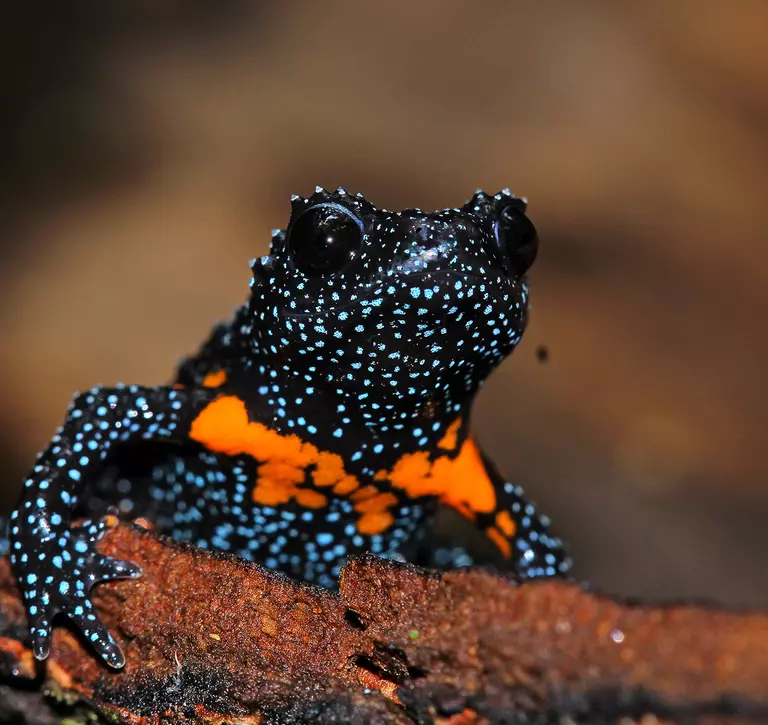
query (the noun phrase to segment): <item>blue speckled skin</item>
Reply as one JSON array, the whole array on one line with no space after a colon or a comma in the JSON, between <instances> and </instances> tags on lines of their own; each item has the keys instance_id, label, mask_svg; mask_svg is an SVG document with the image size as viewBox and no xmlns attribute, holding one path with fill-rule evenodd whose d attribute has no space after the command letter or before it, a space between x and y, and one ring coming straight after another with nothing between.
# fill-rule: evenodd
<instances>
[{"instance_id":1,"label":"blue speckled skin","mask_svg":"<svg viewBox=\"0 0 768 725\"><path fill-rule=\"evenodd\" d=\"M308 200L295 196L288 230L273 232L271 255L252 262L251 296L228 323L218 326L196 356L183 363L174 386L147 388L136 386L96 387L74 399L63 426L37 460L10 521L11 560L29 613L34 655L41 660L48 655L52 617L61 612L69 617L108 664L118 668L125 662L119 648L92 610L88 590L99 581L140 576L138 566L99 555L95 545L108 524L103 512L111 504L125 517L149 516L159 530L177 539L238 554L307 581L331 587L348 554L365 551L406 558L429 543L427 531L441 498L432 494L415 497L378 472L392 470L407 455L424 451L431 461L453 456L469 435L469 411L480 384L519 341L526 323L528 291L524 276L536 248L516 235L526 204L505 191L492 197L479 191L463 208L426 213L418 209L392 212L374 207L361 196L318 189ZM392 495L392 523L374 534L359 531L360 517L349 497L324 490L325 505L310 508L295 498L272 505L258 504L253 492L265 462L251 455L226 453L189 438L196 419L222 396L243 402L249 422L340 456L347 472L362 484ZM521 489L506 481L484 460L497 502L494 512L471 514L472 524L484 531L502 510L514 521L506 567L520 578L565 575L570 565L560 540L548 534L548 524L523 497ZM472 562L466 550L459 546L434 552L433 559L446 566ZM455 423L456 446L449 452L441 442ZM224 372L223 382L211 388L208 375ZM312 488L312 469L297 485ZM72 524L81 515L89 517L84 524Z\"/></svg>"}]
</instances>

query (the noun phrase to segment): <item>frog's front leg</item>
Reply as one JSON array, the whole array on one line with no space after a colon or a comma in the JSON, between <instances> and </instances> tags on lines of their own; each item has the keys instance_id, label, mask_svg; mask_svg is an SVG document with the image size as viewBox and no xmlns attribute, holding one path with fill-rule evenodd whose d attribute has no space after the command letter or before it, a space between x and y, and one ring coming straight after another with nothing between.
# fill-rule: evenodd
<instances>
[{"instance_id":1,"label":"frog's front leg","mask_svg":"<svg viewBox=\"0 0 768 725\"><path fill-rule=\"evenodd\" d=\"M443 503L453 508L470 521L488 537L500 553L506 569L521 579L528 579L569 575L572 564L562 540L549 531L549 517L539 513L534 505L527 500L521 487L510 482L500 474L493 463L477 449L478 459L482 463L483 473L473 481L466 482L441 498ZM433 556L442 567L463 566L473 562L471 554L462 546L443 548ZM477 495L476 490L485 490L485 495ZM467 491L474 492L467 495L461 493Z\"/></svg>"},{"instance_id":2,"label":"frog's front leg","mask_svg":"<svg viewBox=\"0 0 768 725\"><path fill-rule=\"evenodd\" d=\"M112 388L96 388L77 397L71 405L64 424L47 448L39 456L10 520L11 562L24 598L31 629L33 653L37 659L45 659L49 653L52 619L59 613L67 614L108 664L121 668L125 657L93 610L88 591L95 583L120 578L134 578L142 573L137 565L103 556L97 552L97 542L112 522L110 517L73 526L73 515L79 499L88 481L115 449L143 440L183 442L196 415L217 393L209 389L158 387L119 386Z\"/></svg>"}]
</instances>

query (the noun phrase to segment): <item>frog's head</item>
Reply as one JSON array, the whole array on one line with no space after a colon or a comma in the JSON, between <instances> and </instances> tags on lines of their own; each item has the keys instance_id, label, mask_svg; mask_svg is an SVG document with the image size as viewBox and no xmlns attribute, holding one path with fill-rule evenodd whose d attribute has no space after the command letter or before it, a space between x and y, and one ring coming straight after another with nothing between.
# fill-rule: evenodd
<instances>
[{"instance_id":1,"label":"frog's head","mask_svg":"<svg viewBox=\"0 0 768 725\"><path fill-rule=\"evenodd\" d=\"M331 193L318 188L310 198L294 197L290 222L286 230L273 233L271 254L253 262L252 309L258 317L256 346L283 375L298 376L356 399L359 406L375 400L376 409L388 408L404 414L438 398L457 412L471 397L486 376L520 340L527 318L527 287L524 276L536 256L538 239L533 225L525 215L526 203L505 191L492 196L479 191L463 207L432 212L411 209L395 212L377 208L360 196L349 195L341 189Z\"/></svg>"}]
</instances>

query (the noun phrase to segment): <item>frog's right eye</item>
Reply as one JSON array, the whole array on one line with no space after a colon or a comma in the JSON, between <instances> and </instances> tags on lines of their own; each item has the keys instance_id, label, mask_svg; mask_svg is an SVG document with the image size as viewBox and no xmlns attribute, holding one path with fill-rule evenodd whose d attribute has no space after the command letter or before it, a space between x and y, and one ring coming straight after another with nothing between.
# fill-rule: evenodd
<instances>
[{"instance_id":1,"label":"frog's right eye","mask_svg":"<svg viewBox=\"0 0 768 725\"><path fill-rule=\"evenodd\" d=\"M336 204L319 204L306 210L294 221L288 231L288 248L298 269L305 274L311 276L318 276L341 271L356 255L361 247L363 236L362 223L345 208Z\"/></svg>"},{"instance_id":2,"label":"frog's right eye","mask_svg":"<svg viewBox=\"0 0 768 725\"><path fill-rule=\"evenodd\" d=\"M529 269L536 257L538 249L538 235L533 224L516 202L506 206L501 210L496 227L496 236L501 255L512 270L518 275L522 275Z\"/></svg>"}]
</instances>

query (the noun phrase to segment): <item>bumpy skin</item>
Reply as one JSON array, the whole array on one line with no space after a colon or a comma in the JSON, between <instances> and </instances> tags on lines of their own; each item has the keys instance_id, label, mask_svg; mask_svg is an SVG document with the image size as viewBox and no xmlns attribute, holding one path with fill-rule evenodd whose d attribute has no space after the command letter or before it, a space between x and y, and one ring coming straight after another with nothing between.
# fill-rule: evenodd
<instances>
[{"instance_id":1,"label":"bumpy skin","mask_svg":"<svg viewBox=\"0 0 768 725\"><path fill-rule=\"evenodd\" d=\"M97 387L75 399L60 430L37 461L10 522L11 558L28 609L35 657L48 655L52 617L67 614L110 666L122 666L123 655L92 610L88 591L97 582L141 575L136 565L100 556L95 544L114 518L103 514L110 504L126 517L147 516L160 531L201 546L228 551L307 581L331 587L347 555L368 550L386 556L408 557L430 545L429 524L439 505L452 506L490 538L511 571L521 578L564 575L570 566L560 540L548 534L548 524L523 497L521 489L504 480L480 452L469 431L470 408L480 384L518 342L526 323L528 290L523 276L536 251L509 226L508 214L524 220L525 203L504 192L492 197L479 192L462 208L425 213L417 209L393 213L373 206L362 197L319 189L308 199L294 197L289 229L273 233L271 255L252 262L251 295L229 323L218 326L196 356L184 362L174 385L152 388L133 386ZM432 553L445 566L472 562L466 550L458 546Z\"/></svg>"}]
</instances>

